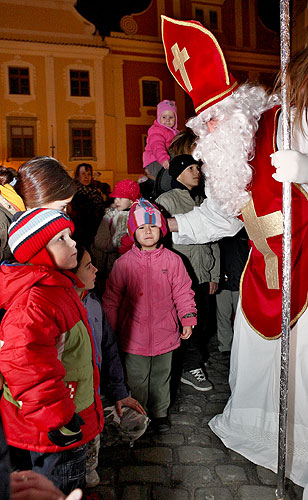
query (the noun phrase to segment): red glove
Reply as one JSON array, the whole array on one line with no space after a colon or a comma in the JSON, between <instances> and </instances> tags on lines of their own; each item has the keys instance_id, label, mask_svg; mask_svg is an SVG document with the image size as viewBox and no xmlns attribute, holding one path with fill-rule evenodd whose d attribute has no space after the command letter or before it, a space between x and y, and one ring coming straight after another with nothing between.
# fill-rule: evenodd
<instances>
[{"instance_id":1,"label":"red glove","mask_svg":"<svg viewBox=\"0 0 308 500\"><path fill-rule=\"evenodd\" d=\"M127 233L121 238L121 242L120 245L118 249L119 254L122 255L132 248L133 244L133 242Z\"/></svg>"}]
</instances>

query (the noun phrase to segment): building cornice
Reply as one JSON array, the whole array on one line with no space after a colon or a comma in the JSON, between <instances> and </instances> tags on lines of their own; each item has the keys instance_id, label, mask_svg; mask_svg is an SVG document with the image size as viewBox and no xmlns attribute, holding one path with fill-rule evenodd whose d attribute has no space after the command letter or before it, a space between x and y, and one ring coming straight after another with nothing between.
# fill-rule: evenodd
<instances>
[{"instance_id":1,"label":"building cornice","mask_svg":"<svg viewBox=\"0 0 308 500\"><path fill-rule=\"evenodd\" d=\"M89 57L102 59L108 55L109 49L105 47L96 47L78 44L68 44L48 42L38 42L14 40L6 40L0 38L0 52L3 53L10 51L18 52L19 55L25 54L42 55L51 55L59 57L74 56L79 58L84 57Z\"/></svg>"}]
</instances>

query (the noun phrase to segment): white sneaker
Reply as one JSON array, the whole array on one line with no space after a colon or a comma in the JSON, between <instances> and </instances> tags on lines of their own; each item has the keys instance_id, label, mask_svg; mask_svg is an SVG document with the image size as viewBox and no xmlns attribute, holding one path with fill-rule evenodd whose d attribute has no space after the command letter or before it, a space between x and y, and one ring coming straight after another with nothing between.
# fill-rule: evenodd
<instances>
[{"instance_id":1,"label":"white sneaker","mask_svg":"<svg viewBox=\"0 0 308 500\"><path fill-rule=\"evenodd\" d=\"M86 474L86 487L91 488L95 487L96 486L100 483L100 478L96 470L93 470Z\"/></svg>"}]
</instances>

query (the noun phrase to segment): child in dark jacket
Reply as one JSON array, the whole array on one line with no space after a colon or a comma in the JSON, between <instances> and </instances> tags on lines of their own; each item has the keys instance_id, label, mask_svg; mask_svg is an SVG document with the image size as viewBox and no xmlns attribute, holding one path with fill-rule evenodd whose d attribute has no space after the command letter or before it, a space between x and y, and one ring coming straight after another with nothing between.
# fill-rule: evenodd
<instances>
[{"instance_id":1,"label":"child in dark jacket","mask_svg":"<svg viewBox=\"0 0 308 500\"><path fill-rule=\"evenodd\" d=\"M0 268L0 306L6 309L0 328L1 349L0 354L1 371L5 380L0 406L2 420L9 445L21 449L30 451L32 469L45 475L60 489L67 494L77 487L84 488L87 450L87 443L103 430L103 411L98 391L99 385L99 372L95 362L93 339L86 312L75 290L76 276L69 271L77 265L76 243L70 238L75 226L67 215L57 210L38 208L19 213L9 229L8 240L11 251L17 262L2 264Z\"/></svg>"},{"instance_id":2,"label":"child in dark jacket","mask_svg":"<svg viewBox=\"0 0 308 500\"><path fill-rule=\"evenodd\" d=\"M162 432L168 430L170 425L167 415L170 399L170 383L172 352L180 345L180 338L186 339L190 337L193 327L196 323L196 311L190 279L181 258L161 245L162 238L167 232L166 222L157 207L144 199L139 199L131 208L128 221L128 233L135 242L132 248L116 261L109 277L103 299L103 305L112 328L117 333L120 348L124 354L128 383L133 395L149 413L154 429ZM179 331L178 316L183 328L182 335Z\"/></svg>"},{"instance_id":3,"label":"child in dark jacket","mask_svg":"<svg viewBox=\"0 0 308 500\"><path fill-rule=\"evenodd\" d=\"M90 253L83 247L77 244L77 258L78 264L74 271L78 279L83 285L78 284L77 292L81 299L87 311L89 322L92 329L95 346L97 363L99 367L101 375L101 386L100 393L106 395L111 403L115 405L115 410L120 419L123 417L123 410L127 413L126 409L130 408L140 415L134 414L133 422L135 426L139 426L138 438L146 430L149 419L145 416L146 413L138 401L129 396L125 382L122 364L119 354L116 339L114 333L109 324L100 301L94 292L90 291L94 288L96 278L97 268L93 265ZM86 471L86 481L87 487L95 487L100 481L99 477L96 471L98 463L98 456L100 445L100 434L96 438L90 441L89 446ZM127 429L128 432L133 429Z\"/></svg>"}]
</instances>

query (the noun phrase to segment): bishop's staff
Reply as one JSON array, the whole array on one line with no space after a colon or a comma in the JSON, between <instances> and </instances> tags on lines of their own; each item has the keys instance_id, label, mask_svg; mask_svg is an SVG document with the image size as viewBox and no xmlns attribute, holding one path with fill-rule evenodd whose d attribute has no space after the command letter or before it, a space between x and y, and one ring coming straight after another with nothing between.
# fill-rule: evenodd
<instances>
[{"instance_id":1,"label":"bishop's staff","mask_svg":"<svg viewBox=\"0 0 308 500\"><path fill-rule=\"evenodd\" d=\"M277 499L281 500L285 500L285 474L287 450L286 444L287 428L288 388L289 354L290 320L291 275L291 182L283 182L283 253L282 286L282 320L281 353L280 393L279 429L278 448L278 475L276 495ZM290 25L289 0L280 0L280 46L281 68L281 86L282 108L282 143L283 149L290 149L290 118L289 113L288 90L286 87L286 71L290 56Z\"/></svg>"}]
</instances>

